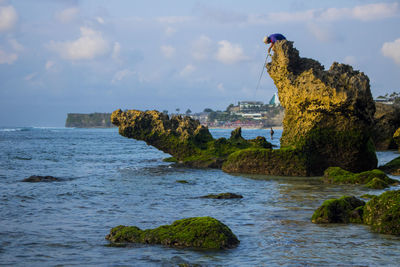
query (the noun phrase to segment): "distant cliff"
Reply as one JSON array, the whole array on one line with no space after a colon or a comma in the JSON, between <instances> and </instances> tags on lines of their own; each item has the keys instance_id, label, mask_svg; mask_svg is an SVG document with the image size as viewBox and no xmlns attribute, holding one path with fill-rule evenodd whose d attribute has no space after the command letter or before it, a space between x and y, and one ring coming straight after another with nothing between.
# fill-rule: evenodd
<instances>
[{"instance_id":1,"label":"distant cliff","mask_svg":"<svg viewBox=\"0 0 400 267\"><path fill-rule=\"evenodd\" d=\"M94 113L86 114L72 113L68 113L67 116L65 127L87 128L108 128L115 127L111 122L110 115L111 117L111 113Z\"/></svg>"}]
</instances>

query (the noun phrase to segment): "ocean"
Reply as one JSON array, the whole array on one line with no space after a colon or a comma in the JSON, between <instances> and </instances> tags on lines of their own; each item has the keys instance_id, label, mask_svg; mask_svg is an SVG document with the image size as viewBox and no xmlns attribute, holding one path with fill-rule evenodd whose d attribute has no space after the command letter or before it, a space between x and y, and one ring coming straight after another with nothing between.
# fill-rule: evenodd
<instances>
[{"instance_id":1,"label":"ocean","mask_svg":"<svg viewBox=\"0 0 400 267\"><path fill-rule=\"evenodd\" d=\"M162 161L168 155L142 142L120 136L117 129L86 129L22 127L4 128L0 129L0 265L14 266L177 266L182 263L204 266L319 266L323 265L346 266L394 266L400 263L400 237L372 233L368 226L353 224L340 224L320 225L312 224L310 219L314 211L324 200L345 195L380 194L383 190L373 190L351 185L324 185L318 177L277 177L256 175L228 174L216 169L195 169L179 167ZM241 242L237 248L223 251L209 251L134 244L121 247L111 247L105 237L112 227L119 225L134 225L143 229L152 228L171 223L175 220L195 216L212 216L227 225L237 236ZM205 194L229 192L243 195L243 199L231 199L223 200L198 198ZM49 175L62 179L56 182L27 183L20 181L32 175ZM253 138L259 135L264 136L270 141L269 130L243 130L244 138ZM383 164L399 155L394 151L378 152L379 163ZM212 129L214 137L229 137L230 130ZM273 144L279 147L280 130L275 130ZM177 180L187 180L187 184L178 183Z\"/></svg>"}]
</instances>

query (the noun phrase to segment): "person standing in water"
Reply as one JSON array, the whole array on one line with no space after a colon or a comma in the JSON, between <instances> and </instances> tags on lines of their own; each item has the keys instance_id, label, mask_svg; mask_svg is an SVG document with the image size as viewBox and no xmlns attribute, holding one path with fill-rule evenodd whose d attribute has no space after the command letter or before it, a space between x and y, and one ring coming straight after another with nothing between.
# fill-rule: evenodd
<instances>
[{"instance_id":1,"label":"person standing in water","mask_svg":"<svg viewBox=\"0 0 400 267\"><path fill-rule=\"evenodd\" d=\"M271 140L273 140L274 131L272 127L270 129Z\"/></svg>"}]
</instances>

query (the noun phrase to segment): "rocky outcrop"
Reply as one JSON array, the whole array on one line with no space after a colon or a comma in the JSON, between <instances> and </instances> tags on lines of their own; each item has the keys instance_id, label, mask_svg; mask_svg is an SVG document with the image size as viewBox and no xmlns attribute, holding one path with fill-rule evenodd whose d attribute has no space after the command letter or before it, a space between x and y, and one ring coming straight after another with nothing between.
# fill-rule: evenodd
<instances>
[{"instance_id":1,"label":"rocky outcrop","mask_svg":"<svg viewBox=\"0 0 400 267\"><path fill-rule=\"evenodd\" d=\"M174 247L183 247L207 249L227 249L237 247L240 241L237 238L227 226L221 222L211 217L195 217L175 221L172 225L164 225L154 229L141 230L141 229L135 226L123 226L121 225L111 229L110 234L105 238L114 243L123 243L127 242L149 244L159 244Z\"/></svg>"},{"instance_id":2,"label":"rocky outcrop","mask_svg":"<svg viewBox=\"0 0 400 267\"><path fill-rule=\"evenodd\" d=\"M374 232L400 236L400 190L399 190L385 192L379 196L372 196L371 200L366 203L365 202L354 197L345 196L338 199L332 199L324 201L322 205L315 211L311 219L313 223L362 223L370 226Z\"/></svg>"},{"instance_id":3,"label":"rocky outcrop","mask_svg":"<svg viewBox=\"0 0 400 267\"><path fill-rule=\"evenodd\" d=\"M287 41L281 41L274 45L275 51L271 62L267 64L267 69L277 88L281 104L285 109L281 147L293 147L301 150L306 155L308 174L313 175L320 175L327 167L338 166L350 171L358 172L375 168L377 163L374 146L371 139L372 134L371 127L374 121L375 107L370 90L369 79L364 73L354 70L351 66L337 63L333 63L329 70L325 71L323 66L315 60L299 57L299 52L293 46L293 42Z\"/></svg>"},{"instance_id":4,"label":"rocky outcrop","mask_svg":"<svg viewBox=\"0 0 400 267\"><path fill-rule=\"evenodd\" d=\"M109 128L114 127L111 122L110 117L111 113L92 113L88 114L74 113L68 113L65 125L65 127L84 128Z\"/></svg>"},{"instance_id":5,"label":"rocky outcrop","mask_svg":"<svg viewBox=\"0 0 400 267\"><path fill-rule=\"evenodd\" d=\"M356 197L345 196L338 199L332 199L324 201L322 205L315 211L312 217L312 222L317 224L324 223L350 223L348 222L357 223L362 223L362 213L365 202L356 198Z\"/></svg>"},{"instance_id":6,"label":"rocky outcrop","mask_svg":"<svg viewBox=\"0 0 400 267\"><path fill-rule=\"evenodd\" d=\"M354 173L344 170L339 167L331 167L324 171L323 181L326 183L335 184L358 184L363 185L368 188L375 189L381 189L389 187L389 185L393 185L398 184L398 181L390 178L382 171L377 169L372 170L359 173Z\"/></svg>"},{"instance_id":7,"label":"rocky outcrop","mask_svg":"<svg viewBox=\"0 0 400 267\"><path fill-rule=\"evenodd\" d=\"M119 127L119 133L123 136L145 141L149 145L151 145L173 156L173 160L181 164L194 167L204 167L221 168L223 163L230 154L241 149L252 148L270 148L273 146L263 137L257 137L256 139L246 140L241 136L241 129L239 128L233 131L229 139L224 138L214 139L206 127L202 126L198 121L189 117L173 116L171 118L166 114L155 111L143 111L133 110L123 111L119 109L113 112L111 116L112 123Z\"/></svg>"},{"instance_id":8,"label":"rocky outcrop","mask_svg":"<svg viewBox=\"0 0 400 267\"><path fill-rule=\"evenodd\" d=\"M377 150L381 150L396 149L398 146L395 141L393 135L400 126L400 106L395 105L391 105L380 103L375 103L376 109L375 116L374 114L375 124L373 130L373 137L375 145Z\"/></svg>"}]
</instances>

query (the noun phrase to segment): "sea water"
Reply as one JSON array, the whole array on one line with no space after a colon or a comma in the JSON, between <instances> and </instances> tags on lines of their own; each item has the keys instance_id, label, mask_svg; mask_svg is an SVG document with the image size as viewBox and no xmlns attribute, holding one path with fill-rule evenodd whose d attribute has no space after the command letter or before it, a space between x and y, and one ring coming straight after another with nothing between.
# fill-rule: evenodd
<instances>
[{"instance_id":1,"label":"sea water","mask_svg":"<svg viewBox=\"0 0 400 267\"><path fill-rule=\"evenodd\" d=\"M323 184L318 177L279 177L255 175L231 175L215 169L195 169L178 167L162 161L168 155L142 142L120 136L117 129L21 128L0 128L0 265L15 266L72 266L176 266L183 263L205 266L274 266L285 265L304 266L337 265L341 266L364 265L398 265L400 261L400 238L371 232L368 226L353 224L336 224L322 225L312 224L310 219L314 211L324 200L345 195L380 194L383 190L369 190L360 186ZM211 216L226 224L237 236L241 242L237 248L223 251L208 251L136 244L113 248L105 238L111 228L120 225L134 225L143 229L152 228L171 223L175 220L195 216ZM221 200L197 198L205 194L229 192L243 195L242 199ZM58 182L25 183L20 181L32 175L49 175L62 179ZM253 138L261 134L271 141L269 130L243 130L244 138ZM394 152L378 152L381 165L399 155ZM211 130L214 137L229 137L230 130ZM279 147L280 130L275 130L273 144ZM177 180L187 180L187 184L178 183Z\"/></svg>"}]
</instances>

